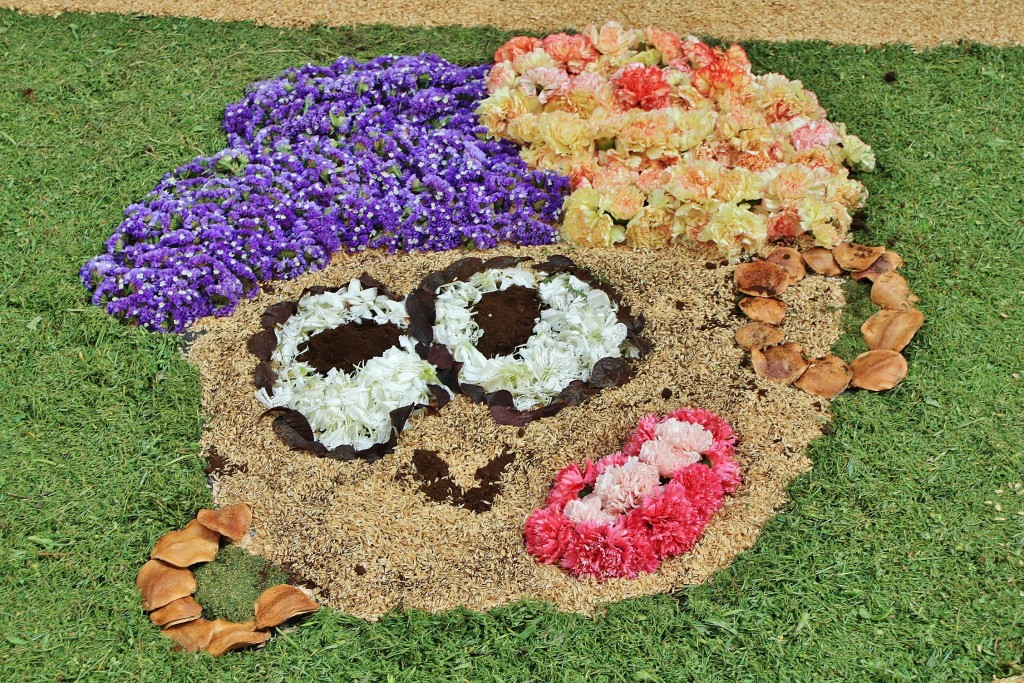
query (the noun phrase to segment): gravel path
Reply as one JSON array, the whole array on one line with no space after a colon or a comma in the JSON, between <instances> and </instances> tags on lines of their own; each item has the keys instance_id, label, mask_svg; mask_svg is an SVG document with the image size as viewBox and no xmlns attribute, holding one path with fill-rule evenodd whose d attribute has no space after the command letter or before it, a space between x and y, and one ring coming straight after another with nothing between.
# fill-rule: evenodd
<instances>
[{"instance_id":1,"label":"gravel path","mask_svg":"<svg viewBox=\"0 0 1024 683\"><path fill-rule=\"evenodd\" d=\"M906 0L894 4L886 0L866 0L838 3L822 0L787 3L777 0L708 0L698 3L667 2L651 3L644 0L578 0L572 3L541 0L454 3L435 0L333 0L329 2L322 0L246 0L227 2L220 0L0 0L0 7L33 13L56 14L63 12L112 12L203 17L218 20L250 20L275 26L342 25L384 23L399 25L492 25L508 29L554 31L614 19L631 26L656 25L665 29L735 40L789 40L816 39L834 42L866 44L901 42L924 45L970 40L993 44L1024 44L1024 4L1018 0Z\"/></svg>"}]
</instances>

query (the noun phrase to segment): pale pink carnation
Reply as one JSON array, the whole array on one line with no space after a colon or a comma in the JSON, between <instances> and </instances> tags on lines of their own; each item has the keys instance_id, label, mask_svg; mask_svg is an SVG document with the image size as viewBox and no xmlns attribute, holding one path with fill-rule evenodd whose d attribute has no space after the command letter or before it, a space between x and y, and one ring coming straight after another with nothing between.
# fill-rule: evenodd
<instances>
[{"instance_id":1,"label":"pale pink carnation","mask_svg":"<svg viewBox=\"0 0 1024 683\"><path fill-rule=\"evenodd\" d=\"M569 77L564 70L556 68L535 67L527 70L521 77L518 86L525 94L537 96L542 104L552 98L562 94L568 90L569 84Z\"/></svg>"},{"instance_id":2,"label":"pale pink carnation","mask_svg":"<svg viewBox=\"0 0 1024 683\"><path fill-rule=\"evenodd\" d=\"M624 513L640 504L645 497L655 492L659 485L659 476L656 468L635 458L629 458L623 465L610 468L598 476L594 486L594 493L600 496L605 509L613 512Z\"/></svg>"},{"instance_id":3,"label":"pale pink carnation","mask_svg":"<svg viewBox=\"0 0 1024 683\"><path fill-rule=\"evenodd\" d=\"M679 470L686 466L700 461L700 452L676 449L668 441L657 438L645 442L641 448L639 458L643 461L657 468L660 478L671 478Z\"/></svg>"},{"instance_id":4,"label":"pale pink carnation","mask_svg":"<svg viewBox=\"0 0 1024 683\"><path fill-rule=\"evenodd\" d=\"M805 151L814 147L822 147L841 142L841 139L832 124L827 121L813 121L799 128L792 133L791 137L794 148L798 151Z\"/></svg>"},{"instance_id":5,"label":"pale pink carnation","mask_svg":"<svg viewBox=\"0 0 1024 683\"><path fill-rule=\"evenodd\" d=\"M700 454L710 449L713 441L713 435L698 424L670 418L658 424L655 429L656 438L667 443L678 451Z\"/></svg>"},{"instance_id":6,"label":"pale pink carnation","mask_svg":"<svg viewBox=\"0 0 1024 683\"><path fill-rule=\"evenodd\" d=\"M563 513L572 523L588 523L597 525L614 524L618 516L603 509L601 497L593 493L583 498L569 501L563 509Z\"/></svg>"},{"instance_id":7,"label":"pale pink carnation","mask_svg":"<svg viewBox=\"0 0 1024 683\"><path fill-rule=\"evenodd\" d=\"M510 62L502 61L493 65L489 72L487 82L487 89L488 93L493 93L500 89L513 86L518 75L512 66Z\"/></svg>"}]
</instances>

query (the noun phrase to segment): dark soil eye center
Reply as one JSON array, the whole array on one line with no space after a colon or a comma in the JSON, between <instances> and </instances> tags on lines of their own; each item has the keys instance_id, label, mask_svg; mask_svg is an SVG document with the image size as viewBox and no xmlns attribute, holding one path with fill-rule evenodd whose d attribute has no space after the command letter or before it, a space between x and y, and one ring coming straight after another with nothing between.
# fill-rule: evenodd
<instances>
[{"instance_id":1,"label":"dark soil eye center","mask_svg":"<svg viewBox=\"0 0 1024 683\"><path fill-rule=\"evenodd\" d=\"M475 307L474 320L484 333L476 345L477 349L487 358L509 355L528 341L540 316L541 302L536 289L514 285L503 291L484 293Z\"/></svg>"},{"instance_id":2,"label":"dark soil eye center","mask_svg":"<svg viewBox=\"0 0 1024 683\"><path fill-rule=\"evenodd\" d=\"M388 349L398 345L402 330L392 323L379 324L371 321L349 322L338 327L315 334L299 347L301 352L296 360L310 364L318 373L326 375L333 367L344 373L350 373L356 366L382 354Z\"/></svg>"}]
</instances>

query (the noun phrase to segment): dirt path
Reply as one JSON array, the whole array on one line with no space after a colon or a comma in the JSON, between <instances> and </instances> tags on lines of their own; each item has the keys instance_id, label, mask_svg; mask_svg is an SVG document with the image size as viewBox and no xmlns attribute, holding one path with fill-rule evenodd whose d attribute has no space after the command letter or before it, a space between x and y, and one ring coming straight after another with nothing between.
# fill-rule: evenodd
<instances>
[{"instance_id":1,"label":"dirt path","mask_svg":"<svg viewBox=\"0 0 1024 683\"><path fill-rule=\"evenodd\" d=\"M795 4L774 0L706 0L700 3L665 2L651 3L644 0L580 0L574 3L527 0L512 2L443 2L436 0L378 0L374 3L357 0L293 0L285 3L274 0L242 0L234 3L217 0L0 0L0 6L32 13L91 12L113 12L204 17L219 20L250 20L275 26L338 25L385 23L400 25L493 25L508 29L557 30L613 19L632 26L657 25L662 28L735 40L786 40L817 39L835 42L867 44L898 42L931 45L964 39L994 44L1024 44L1024 4L1016 0L907 0L895 3L884 0L856 0L838 3L827 0L804 0Z\"/></svg>"}]
</instances>

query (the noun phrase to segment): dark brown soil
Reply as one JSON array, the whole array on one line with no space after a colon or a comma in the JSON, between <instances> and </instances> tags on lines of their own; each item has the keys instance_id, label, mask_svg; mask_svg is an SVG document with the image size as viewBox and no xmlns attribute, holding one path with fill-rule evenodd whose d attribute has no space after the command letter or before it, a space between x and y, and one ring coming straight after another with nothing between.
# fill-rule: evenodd
<instances>
[{"instance_id":1,"label":"dark brown soil","mask_svg":"<svg viewBox=\"0 0 1024 683\"><path fill-rule=\"evenodd\" d=\"M503 489L502 478L505 470L515 459L515 454L507 449L484 465L476 470L475 477L479 485L466 491L451 477L448 464L435 451L416 449L413 456L414 477L420 481L420 490L432 501L462 507L476 513L486 512L490 510L496 497Z\"/></svg>"},{"instance_id":2,"label":"dark brown soil","mask_svg":"<svg viewBox=\"0 0 1024 683\"><path fill-rule=\"evenodd\" d=\"M308 363L319 373L325 375L333 368L337 368L340 372L349 373L358 365L383 354L386 350L397 345L402 332L397 326L391 323L380 324L360 321L347 324L315 334L303 345L305 349L297 356L297 360Z\"/></svg>"},{"instance_id":3,"label":"dark brown soil","mask_svg":"<svg viewBox=\"0 0 1024 683\"><path fill-rule=\"evenodd\" d=\"M483 295L475 308L474 320L484 333L476 345L478 350L487 358L509 355L528 341L540 316L541 301L535 289L514 285L503 291L490 292Z\"/></svg>"}]
</instances>

